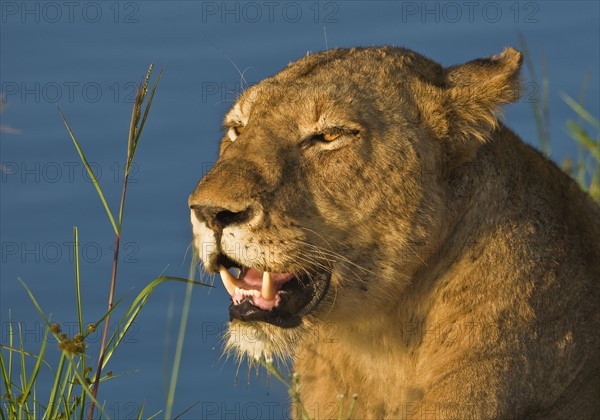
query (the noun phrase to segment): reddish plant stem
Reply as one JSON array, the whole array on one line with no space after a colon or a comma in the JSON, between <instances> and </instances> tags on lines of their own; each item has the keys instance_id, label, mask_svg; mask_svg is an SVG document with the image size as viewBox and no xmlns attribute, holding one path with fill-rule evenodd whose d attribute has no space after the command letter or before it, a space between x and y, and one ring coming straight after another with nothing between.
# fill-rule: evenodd
<instances>
[{"instance_id":1,"label":"reddish plant stem","mask_svg":"<svg viewBox=\"0 0 600 420\"><path fill-rule=\"evenodd\" d=\"M120 237L125 199L127 188L129 171L126 170L124 179L122 192L119 210L118 229L116 233L111 283L108 304L108 311L112 310L114 299L114 294L116 286L117 271L118 265L118 258L120 246ZM111 314L109 313L105 320L105 324L96 373L92 391L93 398L97 400L97 396L105 353L105 348L110 322ZM89 410L88 419L93 420L95 407L95 403L91 400Z\"/></svg>"}]
</instances>

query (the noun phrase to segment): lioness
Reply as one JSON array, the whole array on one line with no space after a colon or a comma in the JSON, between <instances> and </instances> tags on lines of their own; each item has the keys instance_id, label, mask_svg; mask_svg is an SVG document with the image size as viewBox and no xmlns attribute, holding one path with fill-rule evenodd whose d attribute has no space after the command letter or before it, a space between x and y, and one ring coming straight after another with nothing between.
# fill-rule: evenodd
<instances>
[{"instance_id":1,"label":"lioness","mask_svg":"<svg viewBox=\"0 0 600 420\"><path fill-rule=\"evenodd\" d=\"M600 418L599 357L600 208L559 168L516 136L497 118L501 105L517 100L522 54L509 47L499 55L446 68L410 50L386 47L331 50L306 56L275 75L246 90L226 116L219 159L189 197L195 243L206 271L220 274L232 300L227 346L250 358L292 356L301 382L301 398L310 416L337 417L337 396L358 394L354 418Z\"/></svg>"}]
</instances>

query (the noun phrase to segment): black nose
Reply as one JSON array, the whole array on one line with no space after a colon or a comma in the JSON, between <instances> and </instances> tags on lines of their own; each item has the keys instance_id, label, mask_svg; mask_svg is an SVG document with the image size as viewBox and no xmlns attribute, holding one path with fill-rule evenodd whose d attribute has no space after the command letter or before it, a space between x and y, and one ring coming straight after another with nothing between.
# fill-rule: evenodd
<instances>
[{"instance_id":1,"label":"black nose","mask_svg":"<svg viewBox=\"0 0 600 420\"><path fill-rule=\"evenodd\" d=\"M192 205L190 207L198 218L205 221L208 224L209 228L215 232L221 232L226 226L240 224L246 222L251 219L251 209L249 208L239 212L235 212L225 208L212 206Z\"/></svg>"}]
</instances>

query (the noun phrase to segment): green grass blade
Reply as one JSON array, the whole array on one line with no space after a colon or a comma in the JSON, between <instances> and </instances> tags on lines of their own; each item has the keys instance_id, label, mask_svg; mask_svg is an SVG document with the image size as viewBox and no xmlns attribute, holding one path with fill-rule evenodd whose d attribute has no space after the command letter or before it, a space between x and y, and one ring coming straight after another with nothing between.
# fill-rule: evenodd
<instances>
[{"instance_id":1,"label":"green grass blade","mask_svg":"<svg viewBox=\"0 0 600 420\"><path fill-rule=\"evenodd\" d=\"M44 416L44 418L52 419L55 418L55 412L59 408L55 406L56 397L58 392L60 381L66 360L66 356L64 352L62 352L61 357L59 361L59 366L56 374L53 386L51 390L48 406L46 414L49 414L49 417Z\"/></svg>"},{"instance_id":2,"label":"green grass blade","mask_svg":"<svg viewBox=\"0 0 600 420\"><path fill-rule=\"evenodd\" d=\"M72 140L76 148L81 160L85 167L102 202L102 203L107 214L113 227L115 234L119 234L112 212L111 212L101 188L96 177L91 168L74 134L65 117L59 108L59 112L67 129Z\"/></svg>"},{"instance_id":3,"label":"green grass blade","mask_svg":"<svg viewBox=\"0 0 600 420\"><path fill-rule=\"evenodd\" d=\"M113 334L107 345L107 349L105 355L102 366L102 369L104 369L111 357L114 352L120 344L128 332L130 328L133 324L137 316L149 297L149 295L140 302L139 306L136 307L130 315L128 312L129 319L127 319L127 316L120 321L116 331L120 331L118 335Z\"/></svg>"},{"instance_id":4,"label":"green grass blade","mask_svg":"<svg viewBox=\"0 0 600 420\"><path fill-rule=\"evenodd\" d=\"M77 310L79 329L79 333L83 335L84 329L81 299L80 274L79 254L79 250L78 229L75 225L73 229L74 239L74 254L75 276L76 294Z\"/></svg>"},{"instance_id":5,"label":"green grass blade","mask_svg":"<svg viewBox=\"0 0 600 420\"><path fill-rule=\"evenodd\" d=\"M163 343L163 358L162 369L163 387L165 391L165 396L168 392L169 386L168 380L170 379L171 363L172 358L170 344L174 322L174 317L175 299L173 294L170 294L167 306L167 313L165 317L165 329Z\"/></svg>"},{"instance_id":6,"label":"green grass blade","mask_svg":"<svg viewBox=\"0 0 600 420\"><path fill-rule=\"evenodd\" d=\"M174 415L173 420L178 420L180 419L198 404L202 401L200 400L194 403L186 408L181 412L175 416Z\"/></svg>"},{"instance_id":7,"label":"green grass blade","mask_svg":"<svg viewBox=\"0 0 600 420\"><path fill-rule=\"evenodd\" d=\"M33 419L37 419L37 408L38 402L37 404L36 389L36 383L34 383L33 390Z\"/></svg>"},{"instance_id":8,"label":"green grass blade","mask_svg":"<svg viewBox=\"0 0 600 420\"><path fill-rule=\"evenodd\" d=\"M73 382L71 372L73 366L67 365L66 371L61 383L59 389L57 393L58 399L59 400L56 407L57 412L60 411L61 403L64 408L65 413L67 409L68 403L65 397L65 390L69 387L69 382Z\"/></svg>"},{"instance_id":9,"label":"green grass blade","mask_svg":"<svg viewBox=\"0 0 600 420\"><path fill-rule=\"evenodd\" d=\"M26 372L25 357L22 352L20 357L21 363L21 370L20 381L21 389L23 390L26 388L27 382ZM24 345L21 326L19 323L18 327L19 335L19 348L24 351ZM22 415L22 411L25 402L21 401L18 405L19 411L19 418L23 418Z\"/></svg>"},{"instance_id":10,"label":"green grass blade","mask_svg":"<svg viewBox=\"0 0 600 420\"><path fill-rule=\"evenodd\" d=\"M72 381L68 381L68 387L66 382L64 383L60 393L64 396L66 388L65 407L65 412L68 413L67 418L70 418L72 396L75 385L75 381L70 380ZM80 369L81 364L84 358L85 357L80 357L78 362L73 368L84 372L85 371ZM69 370L66 376L69 376ZM83 373L82 376L86 376Z\"/></svg>"},{"instance_id":11,"label":"green grass blade","mask_svg":"<svg viewBox=\"0 0 600 420\"><path fill-rule=\"evenodd\" d=\"M61 397L64 409L61 413L61 417L68 419L72 418L71 417L70 414L70 410L69 403L67 399L64 395L65 394L61 394Z\"/></svg>"},{"instance_id":12,"label":"green grass blade","mask_svg":"<svg viewBox=\"0 0 600 420\"><path fill-rule=\"evenodd\" d=\"M3 349L9 352L13 352L21 354L24 354L25 356L37 359L40 355L33 353L19 349L0 344L0 349ZM48 367L52 372L54 372L51 366L47 361L43 360L42 363ZM9 375L9 379L10 381L10 377Z\"/></svg>"},{"instance_id":13,"label":"green grass blade","mask_svg":"<svg viewBox=\"0 0 600 420\"><path fill-rule=\"evenodd\" d=\"M115 309L124 299L127 295L123 295L114 303L112 308L108 311L97 321L95 325L100 325L108 315L112 313ZM115 340L116 335L120 329L121 325L125 322L125 317L123 318L122 318L117 327L117 328L112 334L105 347L106 348L110 347L111 343ZM84 338L85 337L91 333L89 331L84 334Z\"/></svg>"},{"instance_id":14,"label":"green grass blade","mask_svg":"<svg viewBox=\"0 0 600 420\"><path fill-rule=\"evenodd\" d=\"M300 417L304 420L310 420L310 417L300 398L300 387L299 378L297 374L293 374L291 382L287 381L275 367L272 361L267 361L262 358L258 361L264 368L278 380L288 389L288 394L293 406L297 406L300 412Z\"/></svg>"},{"instance_id":15,"label":"green grass blade","mask_svg":"<svg viewBox=\"0 0 600 420\"><path fill-rule=\"evenodd\" d=\"M12 313L9 309L9 346L13 348L13 335L14 333L12 319ZM10 352L9 355L8 372L8 376L12 384L12 369L13 365L12 352Z\"/></svg>"},{"instance_id":16,"label":"green grass blade","mask_svg":"<svg viewBox=\"0 0 600 420\"><path fill-rule=\"evenodd\" d=\"M77 310L79 333L83 335L84 333L84 326L81 299L81 287L80 274L79 251L78 227L74 225L74 253L75 275ZM84 418L85 402L85 393L82 393L82 397L80 411L80 418ZM85 357L81 357L81 371L84 372L86 367L86 361ZM70 401L71 392L73 387L71 386L69 390L69 394L68 401Z\"/></svg>"},{"instance_id":17,"label":"green grass blade","mask_svg":"<svg viewBox=\"0 0 600 420\"><path fill-rule=\"evenodd\" d=\"M542 151L546 156L550 156L550 133L548 116L549 114L549 104L548 100L549 96L549 83L545 67L542 68L542 83L539 82L527 43L523 36L520 33L518 36L520 45L528 72L533 83L540 88L540 101L531 101L531 106L534 114L534 118L538 135L538 140Z\"/></svg>"},{"instance_id":18,"label":"green grass blade","mask_svg":"<svg viewBox=\"0 0 600 420\"><path fill-rule=\"evenodd\" d=\"M157 417L162 411L163 410L159 410L159 411L152 415L153 416L148 417L148 420L151 420Z\"/></svg>"},{"instance_id":19,"label":"green grass blade","mask_svg":"<svg viewBox=\"0 0 600 420\"><path fill-rule=\"evenodd\" d=\"M102 415L106 415L104 410L104 406L99 404L97 400L94 397L91 390L86 381L81 374L77 369L72 369L73 373L81 385L82 390L87 396L99 409ZM66 355L67 360L72 368L74 364L73 357L67 353L63 351L63 354L67 354Z\"/></svg>"},{"instance_id":20,"label":"green grass blade","mask_svg":"<svg viewBox=\"0 0 600 420\"><path fill-rule=\"evenodd\" d=\"M70 367L69 367L60 393L64 395L64 389L67 389L67 396L62 398L65 405L65 412L68 414L66 418L71 418L70 413L75 411L79 406L79 416L74 418L85 419L85 393L81 391L81 395L73 395L75 387L80 385L77 380L73 380L73 375L70 374ZM82 366L83 357L80 357L75 369L86 372L79 367ZM82 372L82 376L86 376Z\"/></svg>"},{"instance_id":21,"label":"green grass blade","mask_svg":"<svg viewBox=\"0 0 600 420\"><path fill-rule=\"evenodd\" d=\"M137 419L140 420L143 418L144 404L143 402L138 413Z\"/></svg>"},{"instance_id":22,"label":"green grass blade","mask_svg":"<svg viewBox=\"0 0 600 420\"><path fill-rule=\"evenodd\" d=\"M11 385L10 379L8 375L8 370L6 367L3 354L1 350L0 353L0 367L4 384L6 391L6 396L10 401L11 397ZM0 350L5 349L5 346L1 345L0 346Z\"/></svg>"},{"instance_id":23,"label":"green grass blade","mask_svg":"<svg viewBox=\"0 0 600 420\"><path fill-rule=\"evenodd\" d=\"M600 121L593 116L581 105L573 99L568 95L564 93L559 94L563 100L571 107L576 114L591 125L598 130L600 130Z\"/></svg>"},{"instance_id":24,"label":"green grass blade","mask_svg":"<svg viewBox=\"0 0 600 420\"><path fill-rule=\"evenodd\" d=\"M84 419L85 419L86 399L86 393L84 392L82 392L80 396L79 406L80 404L79 411L79 417L77 418Z\"/></svg>"},{"instance_id":25,"label":"green grass blade","mask_svg":"<svg viewBox=\"0 0 600 420\"><path fill-rule=\"evenodd\" d=\"M28 397L32 387L35 383L45 352L48 340L49 334L48 326L46 328L39 355L38 354L37 360L27 385L24 390L22 400L24 403Z\"/></svg>"},{"instance_id":26,"label":"green grass blade","mask_svg":"<svg viewBox=\"0 0 600 420\"><path fill-rule=\"evenodd\" d=\"M79 405L79 414L78 418L83 420L84 418L85 420L86 401L86 397L85 399L86 394L84 393L82 393L80 402L78 403Z\"/></svg>"},{"instance_id":27,"label":"green grass blade","mask_svg":"<svg viewBox=\"0 0 600 420\"><path fill-rule=\"evenodd\" d=\"M111 381L121 377L133 375L139 373L139 370L131 370L133 371L128 371L123 373L117 374L113 374L109 376L106 375L100 378L100 382L102 382Z\"/></svg>"},{"instance_id":28,"label":"green grass blade","mask_svg":"<svg viewBox=\"0 0 600 420\"><path fill-rule=\"evenodd\" d=\"M356 401L358 397L358 395L357 394L353 394L351 398L351 401L350 406L348 412L348 416L347 414L346 419L348 420L352 419L354 410L355 408Z\"/></svg>"},{"instance_id":29,"label":"green grass blade","mask_svg":"<svg viewBox=\"0 0 600 420\"><path fill-rule=\"evenodd\" d=\"M194 283L188 282L186 289L180 322L179 332L176 347L175 356L173 364L165 414L165 419L169 419L172 417L172 413L178 376L181 361L185 334L191 303L191 299ZM198 257L196 252L193 252L188 277L190 279L194 279L197 261Z\"/></svg>"},{"instance_id":30,"label":"green grass blade","mask_svg":"<svg viewBox=\"0 0 600 420\"><path fill-rule=\"evenodd\" d=\"M7 417L11 411L12 400L11 389L12 388L11 384L6 367L1 349L0 350L0 368L2 372L3 381L5 386L6 392L5 398L8 400ZM2 419L5 419L4 413L1 404L0 407L0 414L2 415Z\"/></svg>"},{"instance_id":31,"label":"green grass blade","mask_svg":"<svg viewBox=\"0 0 600 420\"><path fill-rule=\"evenodd\" d=\"M98 326L99 325L106 319L106 317L110 315L124 299L127 295L128 294L125 294L119 298L113 305L110 310L105 313L99 320L94 323L94 325ZM84 338L88 336L88 335L92 333L92 331L86 330L84 333Z\"/></svg>"},{"instance_id":32,"label":"green grass blade","mask_svg":"<svg viewBox=\"0 0 600 420\"><path fill-rule=\"evenodd\" d=\"M258 360L266 369L266 370L282 383L287 388L291 388L292 384L285 379L281 374L274 366L272 362L273 361L266 361L262 359Z\"/></svg>"},{"instance_id":33,"label":"green grass blade","mask_svg":"<svg viewBox=\"0 0 600 420\"><path fill-rule=\"evenodd\" d=\"M212 285L183 278L171 276L160 276L147 285L136 297L120 322L115 332L108 343L102 368L104 368L112 355L125 336L141 310L149 298L154 289L159 285L165 282L174 281L207 287L213 287ZM119 331L118 335L115 334Z\"/></svg>"},{"instance_id":34,"label":"green grass blade","mask_svg":"<svg viewBox=\"0 0 600 420\"><path fill-rule=\"evenodd\" d=\"M186 283L192 283L196 285L212 288L215 286L206 283L195 281L189 279L173 276L160 276L155 279L142 290L135 299L129 308L132 308L138 304L145 296L150 294L156 286L162 283L169 281L174 281Z\"/></svg>"},{"instance_id":35,"label":"green grass blade","mask_svg":"<svg viewBox=\"0 0 600 420\"><path fill-rule=\"evenodd\" d=\"M35 298L33 294L26 284L22 279L18 277L18 279L26 290L26 291L34 305L36 309L45 322L47 326L50 326L50 322L43 311Z\"/></svg>"},{"instance_id":36,"label":"green grass blade","mask_svg":"<svg viewBox=\"0 0 600 420\"><path fill-rule=\"evenodd\" d=\"M0 351L0 360L2 363L2 373L4 382L6 386L6 395L8 399L7 416L12 417L16 417L16 408L15 399L12 393L12 389L13 385L12 380L12 352L13 351L9 350L8 357L8 369L5 365L4 358L3 359L1 349ZM13 343L13 337L12 314L9 309L9 322L8 326L9 338L9 345L12 349Z\"/></svg>"},{"instance_id":37,"label":"green grass blade","mask_svg":"<svg viewBox=\"0 0 600 420\"><path fill-rule=\"evenodd\" d=\"M600 170L598 169L593 173L589 188L589 193L595 201L599 204L600 204Z\"/></svg>"},{"instance_id":38,"label":"green grass blade","mask_svg":"<svg viewBox=\"0 0 600 420\"><path fill-rule=\"evenodd\" d=\"M600 145L598 141L595 141L591 138L589 136L582 127L578 125L573 121L567 121L567 126L569 135L577 142L583 146L592 156L596 161L600 161Z\"/></svg>"}]
</instances>

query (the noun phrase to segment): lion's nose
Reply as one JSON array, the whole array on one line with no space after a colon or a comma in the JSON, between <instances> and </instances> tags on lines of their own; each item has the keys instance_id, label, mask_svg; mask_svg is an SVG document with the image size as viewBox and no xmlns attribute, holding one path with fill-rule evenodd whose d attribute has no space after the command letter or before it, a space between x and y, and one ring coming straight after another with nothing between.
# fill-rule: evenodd
<instances>
[{"instance_id":1,"label":"lion's nose","mask_svg":"<svg viewBox=\"0 0 600 420\"><path fill-rule=\"evenodd\" d=\"M250 207L246 208L245 210L236 212L223 207L196 205L191 205L190 207L198 218L205 221L208 224L209 228L215 232L221 232L227 226L239 224L246 222L252 217L252 212Z\"/></svg>"}]
</instances>

